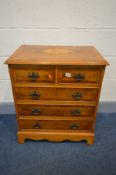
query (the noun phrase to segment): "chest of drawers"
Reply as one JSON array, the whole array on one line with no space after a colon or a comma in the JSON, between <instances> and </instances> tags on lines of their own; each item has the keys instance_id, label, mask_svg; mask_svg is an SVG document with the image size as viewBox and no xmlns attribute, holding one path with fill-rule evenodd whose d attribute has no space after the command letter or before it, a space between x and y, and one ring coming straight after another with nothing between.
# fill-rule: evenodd
<instances>
[{"instance_id":1,"label":"chest of drawers","mask_svg":"<svg viewBox=\"0 0 116 175\"><path fill-rule=\"evenodd\" d=\"M100 94L104 73L105 68L108 63L93 46L40 46L22 45L5 63L8 64L11 80L14 99L16 110L18 126L18 130L17 134L19 143L24 143L25 139L41 140L58 141L70 140L71 141L77 141L86 140L88 144L93 144L94 140L94 131L95 127L96 115Z\"/></svg>"}]
</instances>

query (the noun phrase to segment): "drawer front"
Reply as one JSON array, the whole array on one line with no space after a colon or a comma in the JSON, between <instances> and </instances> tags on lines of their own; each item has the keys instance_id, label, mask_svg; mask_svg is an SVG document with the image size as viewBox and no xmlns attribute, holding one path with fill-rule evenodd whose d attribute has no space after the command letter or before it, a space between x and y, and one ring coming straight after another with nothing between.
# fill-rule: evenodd
<instances>
[{"instance_id":1,"label":"drawer front","mask_svg":"<svg viewBox=\"0 0 116 175\"><path fill-rule=\"evenodd\" d=\"M96 100L98 95L98 90L96 89L84 89L74 88L56 88L48 87L30 88L25 88L19 87L21 88L15 88L15 95L17 100L52 100L71 101L88 100Z\"/></svg>"},{"instance_id":2,"label":"drawer front","mask_svg":"<svg viewBox=\"0 0 116 175\"><path fill-rule=\"evenodd\" d=\"M19 129L37 129L39 130L44 129L59 130L91 130L92 128L92 120L20 120L19 123Z\"/></svg>"},{"instance_id":3,"label":"drawer front","mask_svg":"<svg viewBox=\"0 0 116 175\"><path fill-rule=\"evenodd\" d=\"M62 83L99 83L100 80L101 70L82 69L76 68L78 69L74 68L60 68L59 71L59 82Z\"/></svg>"},{"instance_id":4,"label":"drawer front","mask_svg":"<svg viewBox=\"0 0 116 175\"><path fill-rule=\"evenodd\" d=\"M37 117L42 116L54 116L52 117L59 116L70 116L74 117L85 116L92 116L94 113L95 107L86 107L74 106L58 105L53 105L55 106L51 105L19 105L18 107L19 115L22 116L39 116Z\"/></svg>"},{"instance_id":5,"label":"drawer front","mask_svg":"<svg viewBox=\"0 0 116 175\"><path fill-rule=\"evenodd\" d=\"M41 68L14 68L12 71L12 75L15 82L25 82L25 83L27 82L30 83L28 82L33 83L53 83L55 80L55 72L53 67L47 67L43 68L39 67Z\"/></svg>"}]
</instances>

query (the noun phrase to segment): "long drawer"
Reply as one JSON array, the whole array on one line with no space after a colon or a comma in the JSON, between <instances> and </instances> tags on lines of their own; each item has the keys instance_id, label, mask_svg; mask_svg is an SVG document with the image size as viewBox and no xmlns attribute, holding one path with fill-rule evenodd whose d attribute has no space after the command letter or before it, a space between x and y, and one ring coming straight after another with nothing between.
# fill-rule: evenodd
<instances>
[{"instance_id":1,"label":"long drawer","mask_svg":"<svg viewBox=\"0 0 116 175\"><path fill-rule=\"evenodd\" d=\"M92 128L93 121L92 120L88 120L84 119L85 120L32 120L20 119L19 122L19 129L44 129L59 130L91 130Z\"/></svg>"},{"instance_id":2,"label":"long drawer","mask_svg":"<svg viewBox=\"0 0 116 175\"><path fill-rule=\"evenodd\" d=\"M45 87L41 87L37 88L33 87L28 87L22 88L24 87L17 87L19 88L15 88L15 95L17 100L54 100L71 101L88 100L96 100L98 95L98 89L92 88L94 89L90 88L89 89L87 88L63 88Z\"/></svg>"},{"instance_id":3,"label":"long drawer","mask_svg":"<svg viewBox=\"0 0 116 175\"><path fill-rule=\"evenodd\" d=\"M27 104L29 105L22 104L24 105L18 105L18 111L20 116L68 116L66 117L70 116L74 117L73 116L77 117L82 116L90 116L92 117L94 115L95 107L93 106L86 107L74 105L75 106L59 105L33 105Z\"/></svg>"}]
</instances>

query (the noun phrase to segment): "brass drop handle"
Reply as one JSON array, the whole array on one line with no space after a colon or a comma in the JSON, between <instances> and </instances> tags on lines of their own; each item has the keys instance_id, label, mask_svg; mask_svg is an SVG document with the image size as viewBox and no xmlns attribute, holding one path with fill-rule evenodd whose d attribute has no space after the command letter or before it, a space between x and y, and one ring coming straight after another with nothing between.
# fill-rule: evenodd
<instances>
[{"instance_id":1,"label":"brass drop handle","mask_svg":"<svg viewBox=\"0 0 116 175\"><path fill-rule=\"evenodd\" d=\"M83 98L83 94L81 92L77 92L73 94L72 93L72 97L76 98L74 99L76 100L80 100L81 98L82 96Z\"/></svg>"},{"instance_id":2,"label":"brass drop handle","mask_svg":"<svg viewBox=\"0 0 116 175\"><path fill-rule=\"evenodd\" d=\"M42 95L38 92L34 91L28 94L30 95L32 99L37 99Z\"/></svg>"},{"instance_id":3,"label":"brass drop handle","mask_svg":"<svg viewBox=\"0 0 116 175\"><path fill-rule=\"evenodd\" d=\"M33 73L29 73L28 76L28 77L31 81L35 81L40 77L39 73L31 72Z\"/></svg>"},{"instance_id":4,"label":"brass drop handle","mask_svg":"<svg viewBox=\"0 0 116 175\"><path fill-rule=\"evenodd\" d=\"M80 73L76 74L76 72L73 77L78 81L81 81L85 79L85 75Z\"/></svg>"},{"instance_id":5,"label":"brass drop handle","mask_svg":"<svg viewBox=\"0 0 116 175\"><path fill-rule=\"evenodd\" d=\"M36 123L31 126L35 129L40 129L41 127L42 126L38 123Z\"/></svg>"},{"instance_id":6,"label":"brass drop handle","mask_svg":"<svg viewBox=\"0 0 116 175\"><path fill-rule=\"evenodd\" d=\"M37 115L41 114L41 109L37 108L33 108L35 109L32 109L32 113L33 115Z\"/></svg>"},{"instance_id":7,"label":"brass drop handle","mask_svg":"<svg viewBox=\"0 0 116 175\"><path fill-rule=\"evenodd\" d=\"M79 114L81 113L80 109L73 109L72 111L71 109L71 114L75 116L81 115Z\"/></svg>"},{"instance_id":8,"label":"brass drop handle","mask_svg":"<svg viewBox=\"0 0 116 175\"><path fill-rule=\"evenodd\" d=\"M75 123L71 125L70 128L72 130L78 130L79 129L79 125Z\"/></svg>"}]
</instances>

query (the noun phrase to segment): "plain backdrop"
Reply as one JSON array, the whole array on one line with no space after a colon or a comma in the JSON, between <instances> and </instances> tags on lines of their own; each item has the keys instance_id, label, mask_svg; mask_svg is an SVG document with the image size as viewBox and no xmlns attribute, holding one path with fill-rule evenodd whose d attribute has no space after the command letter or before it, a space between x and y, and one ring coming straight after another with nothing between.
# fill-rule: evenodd
<instances>
[{"instance_id":1,"label":"plain backdrop","mask_svg":"<svg viewBox=\"0 0 116 175\"><path fill-rule=\"evenodd\" d=\"M109 62L110 64L106 71L100 100L103 101L116 102L116 0L0 0L0 99L1 103L13 102L11 87L7 67L7 65L4 65L4 61L14 52L16 48L23 44L56 45L94 45Z\"/></svg>"}]
</instances>

